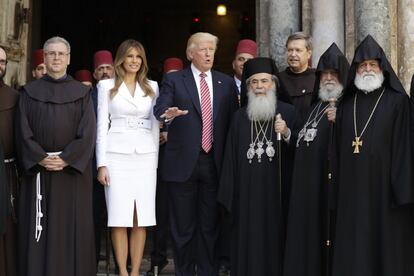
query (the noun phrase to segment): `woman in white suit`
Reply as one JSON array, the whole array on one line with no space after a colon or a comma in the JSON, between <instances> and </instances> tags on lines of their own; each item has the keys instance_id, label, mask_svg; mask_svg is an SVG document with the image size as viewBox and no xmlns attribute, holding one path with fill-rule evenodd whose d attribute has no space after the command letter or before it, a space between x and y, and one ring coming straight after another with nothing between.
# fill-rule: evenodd
<instances>
[{"instance_id":1,"label":"woman in white suit","mask_svg":"<svg viewBox=\"0 0 414 276\"><path fill-rule=\"evenodd\" d=\"M159 135L159 123L153 115L153 108L159 91L157 83L147 79L148 68L144 48L140 43L134 40L126 40L118 48L114 62L115 72L115 79L102 80L98 84L98 125L96 149L98 173L98 181L105 186L105 191L108 214L108 226L112 228L111 233L117 262L121 276L128 276L127 267L128 250L130 252L132 269L131 276L138 276L144 249L146 234L145 227L156 225L155 211L156 172L158 159ZM131 228L130 238L128 243L127 227Z\"/></svg>"}]
</instances>

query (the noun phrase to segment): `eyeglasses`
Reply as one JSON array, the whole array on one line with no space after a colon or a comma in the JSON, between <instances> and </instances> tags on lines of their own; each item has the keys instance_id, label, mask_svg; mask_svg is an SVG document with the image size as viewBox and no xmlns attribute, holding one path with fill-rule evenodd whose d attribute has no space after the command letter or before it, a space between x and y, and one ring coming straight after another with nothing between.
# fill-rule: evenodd
<instances>
[{"instance_id":1,"label":"eyeglasses","mask_svg":"<svg viewBox=\"0 0 414 276\"><path fill-rule=\"evenodd\" d=\"M69 53L61 52L57 52L51 51L49 52L45 52L46 57L51 58L58 58L60 59L68 55L69 55Z\"/></svg>"},{"instance_id":2,"label":"eyeglasses","mask_svg":"<svg viewBox=\"0 0 414 276\"><path fill-rule=\"evenodd\" d=\"M0 65L3 66L7 65L8 61L3 59L0 60Z\"/></svg>"}]
</instances>

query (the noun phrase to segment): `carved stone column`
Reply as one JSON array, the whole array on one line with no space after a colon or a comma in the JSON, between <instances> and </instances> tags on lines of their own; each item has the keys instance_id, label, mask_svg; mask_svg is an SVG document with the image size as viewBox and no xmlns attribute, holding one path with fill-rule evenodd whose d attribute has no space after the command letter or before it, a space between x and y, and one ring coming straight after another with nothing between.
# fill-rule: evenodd
<instances>
[{"instance_id":1,"label":"carved stone column","mask_svg":"<svg viewBox=\"0 0 414 276\"><path fill-rule=\"evenodd\" d=\"M398 65L399 63L398 70L399 77L405 88L409 94L411 78L414 72L414 0L399 0L398 4Z\"/></svg>"},{"instance_id":2,"label":"carved stone column","mask_svg":"<svg viewBox=\"0 0 414 276\"><path fill-rule=\"evenodd\" d=\"M344 50L344 39L345 35L344 24L344 1L320 0L312 0L312 34L313 46L312 63L314 67L316 67L320 57L334 41L343 52Z\"/></svg>"},{"instance_id":3,"label":"carved stone column","mask_svg":"<svg viewBox=\"0 0 414 276\"><path fill-rule=\"evenodd\" d=\"M279 69L282 70L287 66L286 57L286 46L285 48L286 41L289 35L295 32L299 31L299 26L300 22L299 17L299 1L285 0L269 0L268 15L269 19L269 53L272 58L274 58Z\"/></svg>"},{"instance_id":4,"label":"carved stone column","mask_svg":"<svg viewBox=\"0 0 414 276\"><path fill-rule=\"evenodd\" d=\"M391 37L390 30L391 26L390 15L390 8L388 0L377 0L373 1L361 0L355 0L355 8L356 30L356 41L357 45L369 34L373 36L376 41L381 45L389 59L391 56Z\"/></svg>"}]
</instances>

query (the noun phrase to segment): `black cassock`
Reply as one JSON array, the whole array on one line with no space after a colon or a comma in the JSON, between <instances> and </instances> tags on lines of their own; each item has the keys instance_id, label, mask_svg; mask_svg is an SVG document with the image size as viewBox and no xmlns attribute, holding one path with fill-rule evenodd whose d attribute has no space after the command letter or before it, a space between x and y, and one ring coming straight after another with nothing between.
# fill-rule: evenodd
<instances>
[{"instance_id":1,"label":"black cassock","mask_svg":"<svg viewBox=\"0 0 414 276\"><path fill-rule=\"evenodd\" d=\"M8 215L9 207L9 200L7 189L7 183L5 171L4 164L3 162L0 162L0 236L1 234L2 236L6 229L6 220ZM0 161L4 160L4 155L2 146L0 143Z\"/></svg>"},{"instance_id":2,"label":"black cassock","mask_svg":"<svg viewBox=\"0 0 414 276\"><path fill-rule=\"evenodd\" d=\"M17 140L19 159L25 171L22 179L19 215L19 241L18 245L19 259L19 276L89 276L96 274L95 268L96 264L94 242L92 210L92 189L91 160L95 142L96 125L92 102L87 88L69 76L61 80L54 80L47 76L39 80L30 83L22 89L17 116ZM47 156L46 152L61 152L60 157L69 164L63 171L48 172L37 163ZM44 215L41 220L43 229L38 243L35 239L36 197L36 175L40 171L42 201L41 208Z\"/></svg>"},{"instance_id":3,"label":"black cassock","mask_svg":"<svg viewBox=\"0 0 414 276\"><path fill-rule=\"evenodd\" d=\"M318 92L314 90L315 78L315 69L309 68L301 73L293 73L288 66L284 71L280 72L278 76L280 81L280 88L278 91L278 99L285 102L293 104L300 114L302 119L305 120L310 108L313 99Z\"/></svg>"},{"instance_id":4,"label":"black cassock","mask_svg":"<svg viewBox=\"0 0 414 276\"><path fill-rule=\"evenodd\" d=\"M327 102L318 101L321 75L326 70L335 70L338 74L339 83L345 83L347 79L347 74L349 67L348 61L334 42L321 56L316 71L316 77L313 104L307 117L307 121L303 128L310 133L313 129L317 130L315 138L310 142L304 137L298 140L295 156L295 161L292 180L292 187L288 220L284 267L284 276L314 276L329 275L330 264L328 260L331 256L331 245L327 246L327 240L332 241L333 234L330 228L334 221L333 211L335 200L333 194L335 186L334 177L335 159L333 142L334 125L328 121L327 116L324 111L328 106ZM315 129L313 123L317 124Z\"/></svg>"},{"instance_id":5,"label":"black cassock","mask_svg":"<svg viewBox=\"0 0 414 276\"><path fill-rule=\"evenodd\" d=\"M352 144L355 138L354 127L354 97L352 93L346 97L338 109L337 124L339 164L338 181L338 202L336 220L336 228L333 259L333 276L405 276L414 275L414 214L413 210L414 190L412 175L412 163L410 151L410 115L409 100L408 95L386 88L377 108L373 114L371 121L362 136L362 146L359 154L355 154ZM357 96L356 108L357 120L357 132L359 136L366 123L384 87L368 94L358 91L353 91Z\"/></svg>"},{"instance_id":6,"label":"black cassock","mask_svg":"<svg viewBox=\"0 0 414 276\"><path fill-rule=\"evenodd\" d=\"M326 238L326 209L328 205L328 148L330 143L331 131L331 126L327 119L326 115L323 115L317 126L317 134L313 141L309 142L305 142L303 138L299 140L295 153L295 159L293 173L286 239L284 274L294 276L298 275L321 276L324 262L323 256L324 242ZM322 110L329 103L322 103L320 110ZM316 102L311 109L311 110L321 103ZM311 128L310 124L307 129Z\"/></svg>"},{"instance_id":7,"label":"black cassock","mask_svg":"<svg viewBox=\"0 0 414 276\"><path fill-rule=\"evenodd\" d=\"M282 239L281 232L281 218L278 181L278 163L276 154L271 163L265 152L262 156L261 163L258 163L256 154L251 164L248 160L246 154L251 142L251 125L246 112L246 106L236 112L228 135L218 195L218 200L229 211L231 218L231 274L235 276L268 275L280 275ZM298 126L296 113L293 106L278 101L277 113L280 113L293 132L288 146L282 139L282 169L283 195L286 196L289 187L294 145ZM273 133L272 141L275 148L277 144L276 133ZM271 123L266 135L270 138L270 131L275 131Z\"/></svg>"}]
</instances>

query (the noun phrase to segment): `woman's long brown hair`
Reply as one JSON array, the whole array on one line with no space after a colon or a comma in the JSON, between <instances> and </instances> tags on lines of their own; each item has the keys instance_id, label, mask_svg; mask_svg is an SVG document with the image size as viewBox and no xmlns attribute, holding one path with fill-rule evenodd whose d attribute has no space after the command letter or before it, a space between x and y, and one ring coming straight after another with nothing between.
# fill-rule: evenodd
<instances>
[{"instance_id":1,"label":"woman's long brown hair","mask_svg":"<svg viewBox=\"0 0 414 276\"><path fill-rule=\"evenodd\" d=\"M142 44L137 41L132 39L128 39L121 43L117 50L114 62L115 78L115 83L114 87L109 91L111 92L110 96L112 100L118 92L118 90L122 83L126 72L123 66L123 62L124 62L128 54L131 49L136 49L138 52L142 60L141 66L136 75L136 80L140 86L143 90L146 96L154 97L155 93L149 83L147 76L148 71L148 67L146 57L145 50Z\"/></svg>"}]
</instances>

